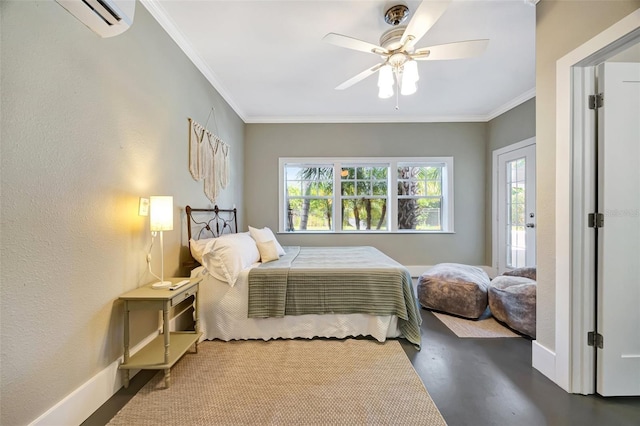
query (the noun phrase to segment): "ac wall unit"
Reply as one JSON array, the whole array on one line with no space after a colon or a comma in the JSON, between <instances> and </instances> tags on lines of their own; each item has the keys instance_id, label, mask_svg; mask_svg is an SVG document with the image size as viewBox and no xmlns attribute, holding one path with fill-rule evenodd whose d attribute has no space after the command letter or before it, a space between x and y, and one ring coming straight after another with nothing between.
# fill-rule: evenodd
<instances>
[{"instance_id":1,"label":"ac wall unit","mask_svg":"<svg viewBox=\"0 0 640 426\"><path fill-rule=\"evenodd\" d=\"M56 0L57 2L80 21L97 34L102 37L111 37L120 34L129 28L132 24L135 10L135 0Z\"/></svg>"}]
</instances>

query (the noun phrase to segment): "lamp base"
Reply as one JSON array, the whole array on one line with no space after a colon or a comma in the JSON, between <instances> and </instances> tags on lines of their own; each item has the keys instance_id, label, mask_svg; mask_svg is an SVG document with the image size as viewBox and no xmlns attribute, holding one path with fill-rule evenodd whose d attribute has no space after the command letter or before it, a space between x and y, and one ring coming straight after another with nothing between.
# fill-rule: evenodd
<instances>
[{"instance_id":1,"label":"lamp base","mask_svg":"<svg viewBox=\"0 0 640 426\"><path fill-rule=\"evenodd\" d=\"M153 284L152 283L152 288L157 289L164 289L169 288L172 284L172 282L170 281L160 281Z\"/></svg>"}]
</instances>

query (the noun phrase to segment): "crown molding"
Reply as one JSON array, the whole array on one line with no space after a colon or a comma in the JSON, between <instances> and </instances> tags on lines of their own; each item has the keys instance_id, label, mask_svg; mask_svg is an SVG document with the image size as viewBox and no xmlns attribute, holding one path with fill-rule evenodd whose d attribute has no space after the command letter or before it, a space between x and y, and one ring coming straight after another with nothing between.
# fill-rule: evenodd
<instances>
[{"instance_id":1,"label":"crown molding","mask_svg":"<svg viewBox=\"0 0 640 426\"><path fill-rule=\"evenodd\" d=\"M332 123L425 123L448 122L483 122L487 121L485 116L382 116L282 116L274 117L260 116L255 117L248 117L244 122L248 124L266 124L270 123L279 124Z\"/></svg>"},{"instance_id":2,"label":"crown molding","mask_svg":"<svg viewBox=\"0 0 640 426\"><path fill-rule=\"evenodd\" d=\"M400 117L391 115L387 116L280 116L274 117L264 116L247 117L244 123L251 124L286 124L323 123L426 123L449 122L488 122L527 101L535 97L536 91L534 87L499 107L487 115L466 115L444 116L404 116Z\"/></svg>"},{"instance_id":3,"label":"crown molding","mask_svg":"<svg viewBox=\"0 0 640 426\"><path fill-rule=\"evenodd\" d=\"M499 107L487 115L485 121L490 121L508 111L529 100L536 96L536 91L535 87L534 87L517 97Z\"/></svg>"}]
</instances>

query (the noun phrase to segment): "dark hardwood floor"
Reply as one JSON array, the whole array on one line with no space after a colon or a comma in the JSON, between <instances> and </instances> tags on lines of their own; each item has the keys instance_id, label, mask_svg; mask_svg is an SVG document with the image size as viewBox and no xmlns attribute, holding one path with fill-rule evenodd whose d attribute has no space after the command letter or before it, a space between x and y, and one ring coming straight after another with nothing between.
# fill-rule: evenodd
<instances>
[{"instance_id":1,"label":"dark hardwood floor","mask_svg":"<svg viewBox=\"0 0 640 426\"><path fill-rule=\"evenodd\" d=\"M568 394L541 373L531 367L531 341L525 338L467 339L459 338L427 310L422 309L422 350L419 352L402 340L402 345L432 398L450 426L463 425L515 425L519 426L550 425L594 425L607 426L640 425L640 397L608 398Z\"/></svg>"},{"instance_id":2,"label":"dark hardwood floor","mask_svg":"<svg viewBox=\"0 0 640 426\"><path fill-rule=\"evenodd\" d=\"M531 367L531 341L524 338L463 339L456 336L427 310L422 309L422 351L416 351L410 343L400 340L404 349L437 406L450 426L465 425L487 426L569 425L640 426L640 397L626 398L606 398L568 394L536 370ZM128 390L122 389L85 421L83 425L105 425L156 372L152 371L143 371L134 377Z\"/></svg>"}]
</instances>

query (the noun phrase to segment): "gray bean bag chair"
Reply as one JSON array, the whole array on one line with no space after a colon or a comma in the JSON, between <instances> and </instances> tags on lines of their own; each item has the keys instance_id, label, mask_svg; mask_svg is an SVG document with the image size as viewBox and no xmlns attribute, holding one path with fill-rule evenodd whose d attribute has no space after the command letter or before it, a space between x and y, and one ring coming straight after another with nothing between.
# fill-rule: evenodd
<instances>
[{"instance_id":1,"label":"gray bean bag chair","mask_svg":"<svg viewBox=\"0 0 640 426\"><path fill-rule=\"evenodd\" d=\"M509 276L505 274L494 278L488 290L488 299L491 312L496 319L502 322L511 328L525 335L536 338L536 281L525 277L515 276Z\"/></svg>"},{"instance_id":2,"label":"gray bean bag chair","mask_svg":"<svg viewBox=\"0 0 640 426\"><path fill-rule=\"evenodd\" d=\"M472 319L478 319L487 308L488 300L487 292L490 284L489 276L479 267L453 263L442 263L434 266L420 276L417 285L418 300L423 307Z\"/></svg>"}]
</instances>

